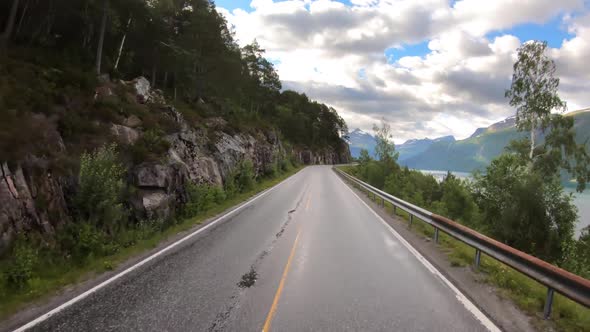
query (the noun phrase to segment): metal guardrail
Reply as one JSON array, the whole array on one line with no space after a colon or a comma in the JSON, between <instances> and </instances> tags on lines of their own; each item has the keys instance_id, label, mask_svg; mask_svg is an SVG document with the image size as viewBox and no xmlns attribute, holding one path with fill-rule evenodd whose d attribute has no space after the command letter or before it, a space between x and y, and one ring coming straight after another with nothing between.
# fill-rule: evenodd
<instances>
[{"instance_id":1,"label":"metal guardrail","mask_svg":"<svg viewBox=\"0 0 590 332\"><path fill-rule=\"evenodd\" d=\"M439 230L468 245L475 249L474 266L479 269L482 252L526 275L547 287L547 295L544 308L544 316L547 320L551 314L554 292L558 292L576 302L590 308L590 281L509 246L479 233L467 227L449 219L432 213L415 205L402 200L370 185L334 167L335 172L360 189L366 191L368 196L372 194L374 199L381 198L381 204L383 208L386 201L393 205L393 214L395 215L398 208L409 214L409 227L411 227L415 217L433 226L434 230L434 239L438 244Z\"/></svg>"}]
</instances>

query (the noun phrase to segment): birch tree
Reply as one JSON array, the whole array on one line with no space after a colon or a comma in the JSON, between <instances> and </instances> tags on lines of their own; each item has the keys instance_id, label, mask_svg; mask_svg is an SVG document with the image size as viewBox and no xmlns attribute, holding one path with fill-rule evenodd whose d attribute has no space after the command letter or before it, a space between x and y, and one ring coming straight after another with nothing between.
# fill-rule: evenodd
<instances>
[{"instance_id":1,"label":"birch tree","mask_svg":"<svg viewBox=\"0 0 590 332\"><path fill-rule=\"evenodd\" d=\"M510 89L506 91L505 97L510 98L510 105L516 108L516 121L518 130L530 132L530 143L529 158L533 160L535 147L537 143L536 136L538 130L544 131L550 124L552 111L563 112L566 108L566 103L562 101L558 94L559 78L554 76L556 71L555 62L546 56L547 42L532 41L524 44L518 50L518 59L513 68L512 83Z\"/></svg>"}]
</instances>

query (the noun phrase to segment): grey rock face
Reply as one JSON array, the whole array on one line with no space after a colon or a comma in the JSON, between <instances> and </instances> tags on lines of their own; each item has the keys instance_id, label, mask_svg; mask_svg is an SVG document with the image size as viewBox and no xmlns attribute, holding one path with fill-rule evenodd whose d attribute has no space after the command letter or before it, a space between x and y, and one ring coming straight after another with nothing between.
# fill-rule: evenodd
<instances>
[{"instance_id":1,"label":"grey rock face","mask_svg":"<svg viewBox=\"0 0 590 332\"><path fill-rule=\"evenodd\" d=\"M150 82L144 77L138 77L131 82L131 84L135 90L136 95L137 99L140 103L144 103L148 102L150 95Z\"/></svg>"},{"instance_id":2,"label":"grey rock face","mask_svg":"<svg viewBox=\"0 0 590 332\"><path fill-rule=\"evenodd\" d=\"M188 172L184 164L173 162L165 165L161 164L148 163L140 165L131 171L133 179L133 183L138 190L131 203L136 213L137 219L166 219L172 216L177 209L187 201L186 187L186 183L188 179Z\"/></svg>"},{"instance_id":3,"label":"grey rock face","mask_svg":"<svg viewBox=\"0 0 590 332\"><path fill-rule=\"evenodd\" d=\"M0 167L0 252L2 252L18 234L34 230L48 235L53 234L55 227L70 220L61 183L48 172L37 170L35 176L32 169L19 166L12 171L5 162Z\"/></svg>"},{"instance_id":4,"label":"grey rock face","mask_svg":"<svg viewBox=\"0 0 590 332\"><path fill-rule=\"evenodd\" d=\"M139 132L132 128L116 124L112 124L110 129L112 134L116 137L119 142L126 145L134 144L139 138Z\"/></svg>"},{"instance_id":5,"label":"grey rock face","mask_svg":"<svg viewBox=\"0 0 590 332\"><path fill-rule=\"evenodd\" d=\"M9 163L0 160L0 253L7 248L13 239L20 234L35 230L48 236L54 233L55 227L70 220L64 193L63 179L54 177L50 169L50 163L47 159L29 155L25 159L9 167ZM65 145L58 131L55 119L41 114L34 114L33 120L46 123L47 130L42 133L47 149L57 152L65 152Z\"/></svg>"},{"instance_id":6,"label":"grey rock face","mask_svg":"<svg viewBox=\"0 0 590 332\"><path fill-rule=\"evenodd\" d=\"M302 164L330 164L348 162L348 156L331 150L317 151L293 149L285 152L277 132L263 129L253 133L228 133L228 123L222 118L204 119L202 127L194 127L185 121L181 113L172 107L163 105L160 110L178 124L179 131L164 137L171 145L166 159L161 161L141 164L128 170L128 183L135 188L128 204L136 220L155 219L166 219L174 216L187 201L186 187L189 182L203 185L222 186L229 176L233 176L244 160L251 160L256 176L261 176L280 166L280 161L293 156ZM0 254L21 232L38 231L51 237L59 225L71 221L72 212L66 204L65 183L74 183L73 179L53 177L48 160L31 156L27 161L12 169L0 160ZM165 104L161 92L151 90L149 81L142 76L130 82L118 83L132 86L135 91L126 96L130 102ZM111 124L111 133L124 145L133 145L141 135L142 119L133 115L124 120L124 125ZM55 151L65 152L66 148L58 130L54 128L47 133L46 140ZM112 96L112 88L105 83L105 88L96 92L99 97ZM39 114L39 121L54 121ZM68 185L69 192L75 191L72 185Z\"/></svg>"},{"instance_id":7,"label":"grey rock face","mask_svg":"<svg viewBox=\"0 0 590 332\"><path fill-rule=\"evenodd\" d=\"M132 115L125 119L125 120L123 124L128 127L133 128L135 128L141 126L142 122L136 115Z\"/></svg>"}]
</instances>

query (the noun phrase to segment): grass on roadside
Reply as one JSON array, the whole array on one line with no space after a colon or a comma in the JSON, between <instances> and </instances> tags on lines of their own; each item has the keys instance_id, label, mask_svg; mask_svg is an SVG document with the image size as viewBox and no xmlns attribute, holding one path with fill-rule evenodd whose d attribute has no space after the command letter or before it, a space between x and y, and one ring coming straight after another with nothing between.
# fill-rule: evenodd
<instances>
[{"instance_id":1,"label":"grass on roadside","mask_svg":"<svg viewBox=\"0 0 590 332\"><path fill-rule=\"evenodd\" d=\"M511 300L522 310L533 317L535 326L540 329L548 324L542 317L547 289L545 286L508 266L488 256L483 253L481 261L479 273L482 273L483 281L497 287L500 291L500 295ZM570 331L583 332L590 331L590 309L565 297L556 292L552 309L551 319L559 331ZM473 265L475 254L475 249L440 231L439 236L439 245L447 255L452 266L461 267ZM415 217L412 224L411 230L415 233L432 239L434 235L434 230L429 224ZM409 225L409 214L403 210L397 209L396 214ZM393 214L393 206L386 202L384 207L388 213ZM382 202L378 197L376 203ZM368 196L374 201L372 196Z\"/></svg>"},{"instance_id":2,"label":"grass on roadside","mask_svg":"<svg viewBox=\"0 0 590 332\"><path fill-rule=\"evenodd\" d=\"M72 285L90 279L103 272L115 269L121 264L131 258L158 246L158 244L179 233L187 231L207 220L267 189L277 184L299 171L303 167L296 167L272 179L265 179L254 184L252 189L246 192L237 194L233 197L211 207L195 217L183 220L161 231L152 231L129 247L123 247L114 254L100 257L89 257L82 265L74 264L66 259L38 264L34 272L35 277L31 279L25 287L21 288L10 287L5 283L0 282L0 320L8 317L32 302L46 299L57 294L68 285ZM0 275L2 275L7 265L0 262Z\"/></svg>"}]
</instances>

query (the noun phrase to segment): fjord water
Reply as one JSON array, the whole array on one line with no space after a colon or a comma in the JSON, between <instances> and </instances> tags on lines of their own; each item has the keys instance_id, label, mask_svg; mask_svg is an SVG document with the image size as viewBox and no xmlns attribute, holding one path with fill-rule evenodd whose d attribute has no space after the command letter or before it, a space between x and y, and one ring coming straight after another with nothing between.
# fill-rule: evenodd
<instances>
[{"instance_id":1,"label":"fjord water","mask_svg":"<svg viewBox=\"0 0 590 332\"><path fill-rule=\"evenodd\" d=\"M576 238L580 236L582 229L590 225L590 188L587 188L583 193L577 193L574 187L569 187L569 186L564 188L567 193L573 193L574 197L574 203L578 209L578 223L576 224L575 233ZM432 175L438 180L436 181L442 181L447 174L447 171L427 170L420 170L421 172ZM457 172L451 171L457 178L467 179L471 177L470 173L462 172Z\"/></svg>"},{"instance_id":2,"label":"fjord water","mask_svg":"<svg viewBox=\"0 0 590 332\"><path fill-rule=\"evenodd\" d=\"M575 189L576 188L566 187L565 191L574 194L574 203L578 209L578 222L576 226L576 237L579 236L583 228L590 226L590 187L581 193L577 193Z\"/></svg>"}]
</instances>

